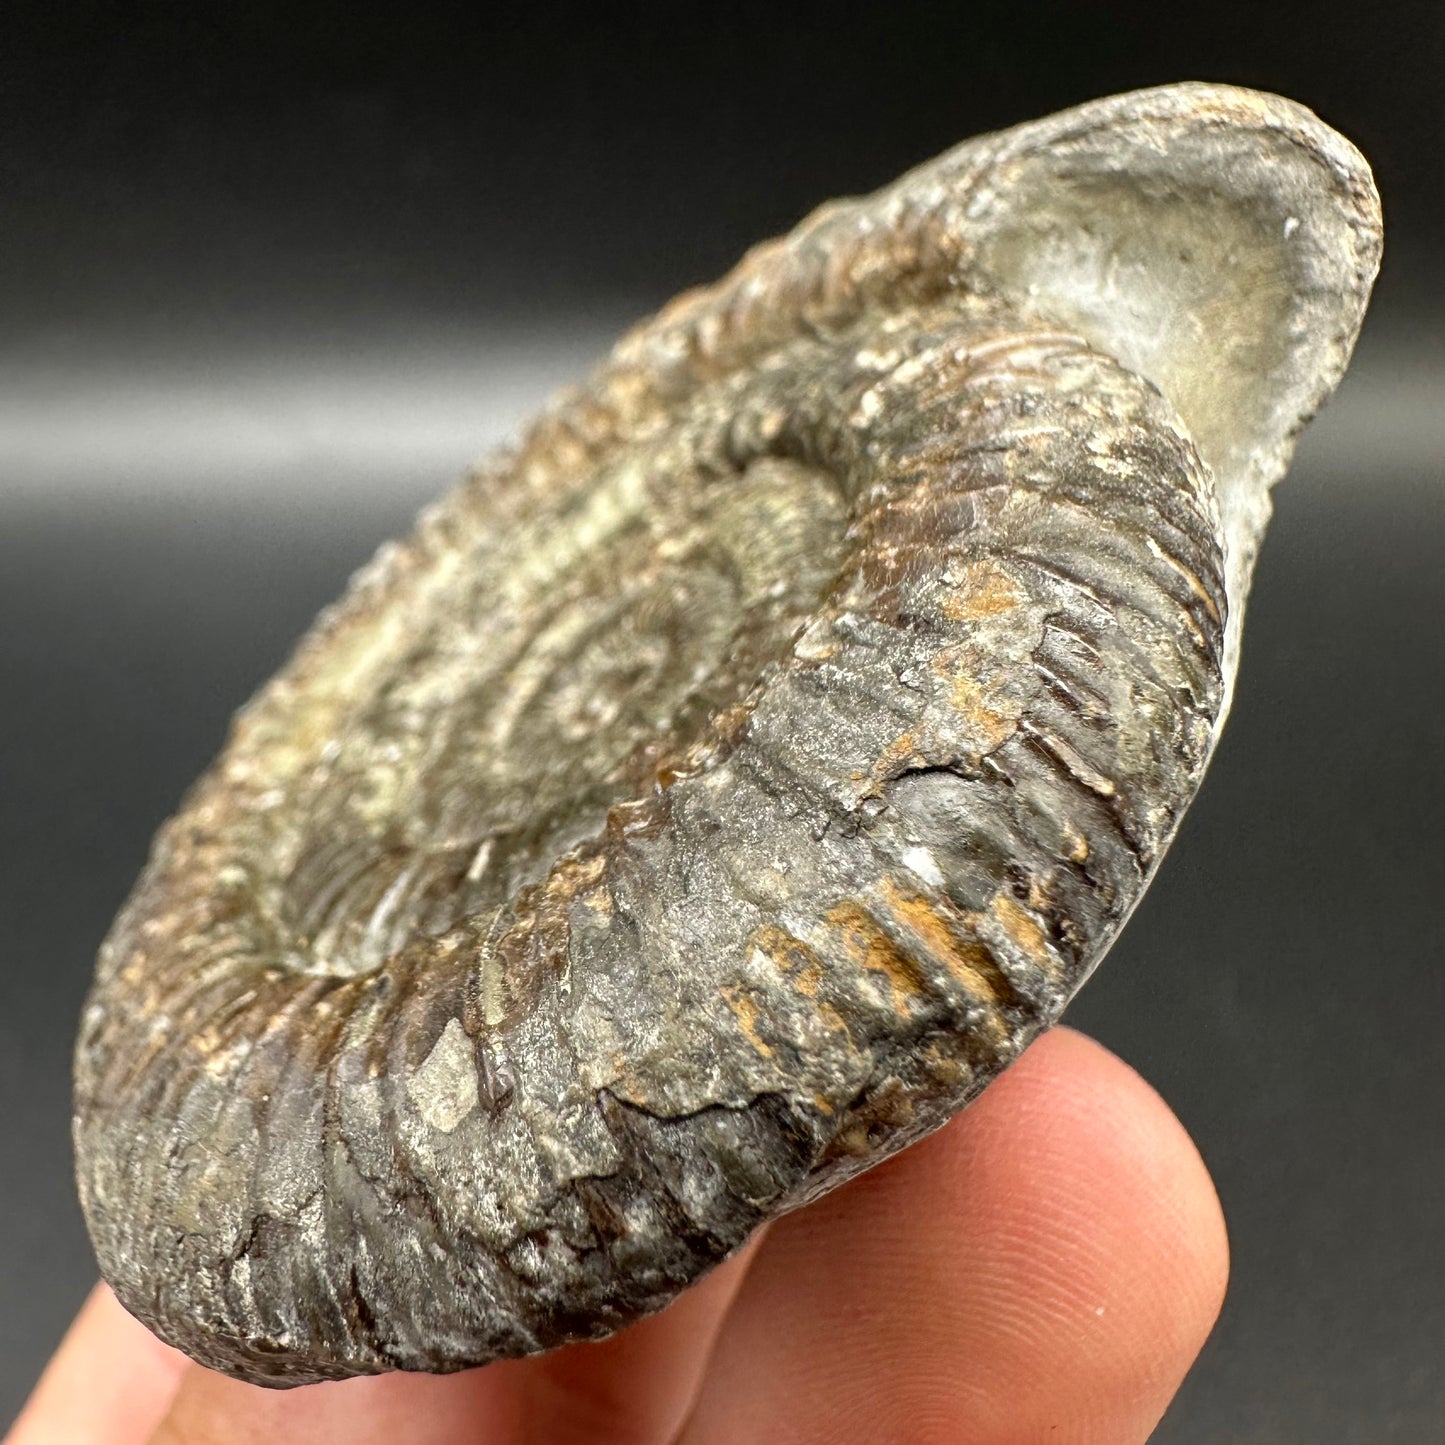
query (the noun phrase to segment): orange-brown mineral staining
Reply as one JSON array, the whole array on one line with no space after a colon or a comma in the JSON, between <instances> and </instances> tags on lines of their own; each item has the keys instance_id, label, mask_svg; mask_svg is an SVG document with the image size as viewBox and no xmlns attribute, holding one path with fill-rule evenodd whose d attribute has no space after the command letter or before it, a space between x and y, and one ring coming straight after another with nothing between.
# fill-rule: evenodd
<instances>
[{"instance_id":1,"label":"orange-brown mineral staining","mask_svg":"<svg viewBox=\"0 0 1445 1445\"><path fill-rule=\"evenodd\" d=\"M861 969L882 974L888 981L893 1007L900 1015L908 1012L911 1001L925 994L928 985L916 963L897 946L867 909L855 901L846 900L831 907L825 916L826 922L840 943L848 960Z\"/></svg>"},{"instance_id":2,"label":"orange-brown mineral staining","mask_svg":"<svg viewBox=\"0 0 1445 1445\"><path fill-rule=\"evenodd\" d=\"M888 877L881 883L881 890L893 915L913 933L933 957L943 962L953 976L974 996L991 1004L1003 1003L1011 989L985 945L970 933L965 918L948 904L905 889Z\"/></svg>"}]
</instances>

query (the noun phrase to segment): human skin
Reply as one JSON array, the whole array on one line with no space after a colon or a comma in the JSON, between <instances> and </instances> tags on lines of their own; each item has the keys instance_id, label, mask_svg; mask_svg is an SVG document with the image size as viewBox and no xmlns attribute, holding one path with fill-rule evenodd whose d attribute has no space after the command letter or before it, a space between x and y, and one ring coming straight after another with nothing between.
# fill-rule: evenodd
<instances>
[{"instance_id":1,"label":"human skin","mask_svg":"<svg viewBox=\"0 0 1445 1445\"><path fill-rule=\"evenodd\" d=\"M1063 1027L1041 1037L971 1108L929 1139L771 1227L667 1310L608 1340L450 1376L386 1375L276 1393L207 1372L156 1340L99 1285L82 1310L4 1445L332 1445L814 1445L1031 1445L1054 1439L1077 1445L1134 1445L1147 1439L1207 1336L1223 1300L1229 1255L1221 1209L1200 1154L1163 1100L1128 1066L1090 1039Z\"/></svg>"}]
</instances>

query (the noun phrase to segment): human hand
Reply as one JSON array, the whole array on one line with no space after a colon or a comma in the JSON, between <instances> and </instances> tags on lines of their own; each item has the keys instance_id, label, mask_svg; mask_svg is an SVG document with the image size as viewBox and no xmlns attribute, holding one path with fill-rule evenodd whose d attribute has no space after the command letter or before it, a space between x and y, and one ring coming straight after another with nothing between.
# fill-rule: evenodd
<instances>
[{"instance_id":1,"label":"human hand","mask_svg":"<svg viewBox=\"0 0 1445 1445\"><path fill-rule=\"evenodd\" d=\"M102 1285L92 1293L5 1445L476 1445L977 1445L1135 1445L1148 1437L1212 1326L1223 1297L1228 1253L1220 1208L1201 1158L1168 1107L1133 1071L1099 1045L1066 1028L1046 1034L972 1106L940 1132L768 1230L667 1310L608 1340L445 1377L395 1374L279 1392L242 1384L192 1365L130 1318Z\"/></svg>"}]
</instances>

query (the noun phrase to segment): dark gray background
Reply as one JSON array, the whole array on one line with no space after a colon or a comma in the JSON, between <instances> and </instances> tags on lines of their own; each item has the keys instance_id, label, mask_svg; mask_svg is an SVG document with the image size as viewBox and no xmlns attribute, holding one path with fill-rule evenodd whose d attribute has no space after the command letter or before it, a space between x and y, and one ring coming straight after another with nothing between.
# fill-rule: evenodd
<instances>
[{"instance_id":1,"label":"dark gray background","mask_svg":"<svg viewBox=\"0 0 1445 1445\"><path fill-rule=\"evenodd\" d=\"M228 716L375 544L603 348L618 328L835 192L866 190L966 135L1135 85L1199 77L1260 85L1309 102L1371 155L1387 205L1387 263L1354 370L1282 486L1253 601L1235 713L1204 791L1146 903L1071 1015L1151 1078L1199 1140L1231 1220L1235 1275L1221 1324L1156 1438L1168 1445L1445 1441L1445 961L1442 957L1442 611L1445 607L1445 213L1440 192L1445 6L1211 5L878 6L863 20L836 6L528 10L525 16L253 4L224 22L205 5L7 6L0 21L0 1391L0 1422L12 1414L93 1276L69 1174L67 1051L95 946L139 866L151 831L219 744Z\"/></svg>"}]
</instances>

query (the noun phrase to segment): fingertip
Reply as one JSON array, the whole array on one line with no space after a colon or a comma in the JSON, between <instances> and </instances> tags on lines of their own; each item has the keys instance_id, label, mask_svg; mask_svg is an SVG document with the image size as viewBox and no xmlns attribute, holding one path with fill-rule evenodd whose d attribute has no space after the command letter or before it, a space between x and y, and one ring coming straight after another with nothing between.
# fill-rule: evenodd
<instances>
[{"instance_id":1,"label":"fingertip","mask_svg":"<svg viewBox=\"0 0 1445 1445\"><path fill-rule=\"evenodd\" d=\"M979 1202L978 1240L996 1258L1014 1260L1010 1267L986 1272L996 1287L990 1302L998 1354L1019 1383L1035 1374L1041 1354L1059 1362L1047 1375L1058 1388L1028 1387L1041 1415L1071 1420L1071 1440L1146 1440L1211 1331L1223 1305L1229 1273L1228 1235L1217 1192L1198 1149L1167 1103L1135 1070L1098 1042L1065 1027L1043 1036L979 1103L979 1118L939 1144L973 1180L972 1197ZM995 1431L1001 1442L1015 1439L1001 1419ZM1030 1201L1028 1209L1008 1209L1010 1199Z\"/></svg>"},{"instance_id":2,"label":"fingertip","mask_svg":"<svg viewBox=\"0 0 1445 1445\"><path fill-rule=\"evenodd\" d=\"M1035 1151L1055 1151L1058 1189L1101 1205L1114 1233L1154 1244L1190 1282L1195 1315L1211 1324L1222 1306L1229 1272L1229 1245L1225 1218L1211 1175L1193 1140L1164 1098L1130 1065L1090 1037L1062 1025L1042 1036L975 1106L979 1116L962 1141L949 1141L973 1167L979 1167L979 1154L989 1153L1001 1169L1030 1168L1029 1158L998 1136L1014 1133L1033 1136Z\"/></svg>"}]
</instances>

